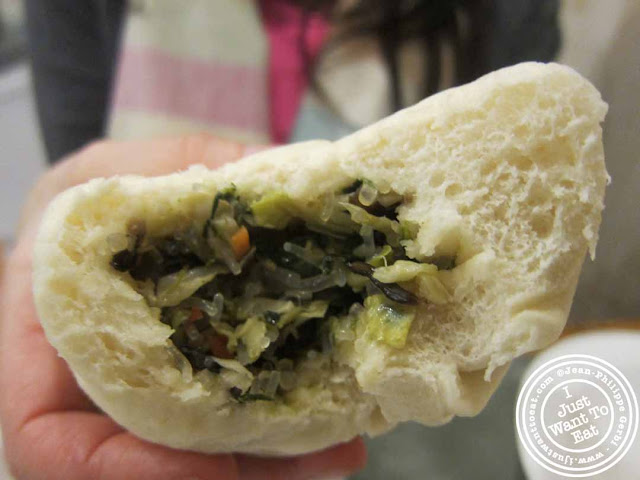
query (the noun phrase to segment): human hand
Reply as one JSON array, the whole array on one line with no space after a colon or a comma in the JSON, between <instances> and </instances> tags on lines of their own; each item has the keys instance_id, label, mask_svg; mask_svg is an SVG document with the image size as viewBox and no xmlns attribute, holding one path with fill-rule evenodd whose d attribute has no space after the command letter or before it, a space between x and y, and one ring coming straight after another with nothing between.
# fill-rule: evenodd
<instances>
[{"instance_id":1,"label":"human hand","mask_svg":"<svg viewBox=\"0 0 640 480\"><path fill-rule=\"evenodd\" d=\"M215 480L302 479L335 477L351 473L364 465L366 453L361 439L308 455L286 458L262 458L246 455L217 454L209 455L176 450L150 443L133 436L96 408L80 389L67 366L47 340L37 318L32 295L31 278L33 245L39 222L46 205L60 191L93 178L119 174L162 175L183 169L192 164L202 163L211 168L239 159L247 153L247 147L200 134L182 138L126 143L102 142L88 147L64 161L45 174L35 187L25 206L15 247L4 268L0 298L0 411L7 460L14 475L20 480Z\"/></svg>"}]
</instances>

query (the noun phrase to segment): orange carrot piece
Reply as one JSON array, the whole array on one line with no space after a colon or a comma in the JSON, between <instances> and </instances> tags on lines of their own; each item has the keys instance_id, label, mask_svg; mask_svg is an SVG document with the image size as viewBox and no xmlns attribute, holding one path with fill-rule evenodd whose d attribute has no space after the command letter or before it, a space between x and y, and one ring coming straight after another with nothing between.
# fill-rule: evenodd
<instances>
[{"instance_id":1,"label":"orange carrot piece","mask_svg":"<svg viewBox=\"0 0 640 480\"><path fill-rule=\"evenodd\" d=\"M222 335L215 334L209 338L209 345L212 355L219 358L227 359L231 359L235 356L227 349L227 344L228 338Z\"/></svg>"},{"instance_id":2,"label":"orange carrot piece","mask_svg":"<svg viewBox=\"0 0 640 480\"><path fill-rule=\"evenodd\" d=\"M196 307L192 307L191 313L189 318L188 321L196 321L200 319L204 316L202 311Z\"/></svg>"},{"instance_id":3,"label":"orange carrot piece","mask_svg":"<svg viewBox=\"0 0 640 480\"><path fill-rule=\"evenodd\" d=\"M250 250L250 242L249 233L246 227L243 226L235 232L231 238L231 247L235 256L238 261Z\"/></svg>"}]
</instances>

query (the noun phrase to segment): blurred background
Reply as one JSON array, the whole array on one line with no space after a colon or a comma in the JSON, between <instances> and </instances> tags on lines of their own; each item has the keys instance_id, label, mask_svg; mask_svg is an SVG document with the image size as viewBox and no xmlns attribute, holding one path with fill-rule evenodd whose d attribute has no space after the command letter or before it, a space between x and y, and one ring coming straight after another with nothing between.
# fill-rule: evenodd
<instances>
[{"instance_id":1,"label":"blurred background","mask_svg":"<svg viewBox=\"0 0 640 480\"><path fill-rule=\"evenodd\" d=\"M595 262L586 261L571 314L569 330L596 329L604 325L637 329L640 316L640 88L640 3L636 0L562 0L559 4L560 47L556 61L572 66L595 84L610 107L604 127L604 139L607 167L613 181L607 190L606 205ZM527 479L519 460L512 415L522 374L531 358L515 361L508 376L483 413L474 419L457 419L443 427L429 429L416 425L403 425L390 434L369 441L370 459L367 468L355 479ZM6 250L11 246L20 208L30 187L41 172L46 169L45 150L37 120L27 48L23 4L18 0L0 0L0 238ZM332 134L322 135L322 116L316 116L314 120L296 125L294 138L309 136L334 136L347 130L333 127ZM0 480L11 478L0 463ZM463 460L452 452L467 451Z\"/></svg>"}]
</instances>

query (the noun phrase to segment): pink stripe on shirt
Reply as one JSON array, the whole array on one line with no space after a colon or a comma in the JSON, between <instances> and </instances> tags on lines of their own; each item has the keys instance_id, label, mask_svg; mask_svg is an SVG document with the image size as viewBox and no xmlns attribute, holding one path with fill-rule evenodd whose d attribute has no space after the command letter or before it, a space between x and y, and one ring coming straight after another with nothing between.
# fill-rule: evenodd
<instances>
[{"instance_id":1,"label":"pink stripe on shirt","mask_svg":"<svg viewBox=\"0 0 640 480\"><path fill-rule=\"evenodd\" d=\"M191 119L209 124L228 126L260 133L268 132L268 114L265 100L267 92L264 68L208 63L193 59L178 58L152 49L138 49L126 48L122 54L114 98L114 102L117 108L163 114Z\"/></svg>"},{"instance_id":2,"label":"pink stripe on shirt","mask_svg":"<svg viewBox=\"0 0 640 480\"><path fill-rule=\"evenodd\" d=\"M329 25L320 14L310 15L306 30L304 32L303 11L286 0L260 0L263 21L268 35L270 47L269 78L270 122L272 139L279 143L285 143L290 135L297 115L302 97L308 83L306 76L304 60L301 50L301 38L306 45L310 62L316 58L327 36Z\"/></svg>"}]
</instances>

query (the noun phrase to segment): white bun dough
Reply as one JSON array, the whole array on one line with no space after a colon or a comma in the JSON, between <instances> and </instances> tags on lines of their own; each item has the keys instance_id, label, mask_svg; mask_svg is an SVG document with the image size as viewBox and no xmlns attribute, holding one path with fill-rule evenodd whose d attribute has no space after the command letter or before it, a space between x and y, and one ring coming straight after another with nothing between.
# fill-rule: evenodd
<instances>
[{"instance_id":1,"label":"white bun dough","mask_svg":"<svg viewBox=\"0 0 640 480\"><path fill-rule=\"evenodd\" d=\"M317 141L268 150L212 172L201 166L160 178L126 176L94 180L61 193L48 208L36 242L33 280L37 310L48 338L69 365L81 387L101 409L126 428L144 439L173 447L204 452L244 452L262 454L300 454L342 442L362 433L378 434L405 420L431 425L443 424L456 415L473 416L484 407L513 357L550 345L563 330L586 251L594 252L607 179L600 128L607 109L595 87L570 68L554 64L526 63L494 72L470 84L443 92L334 143ZM358 338L338 351L332 361L320 358L301 362L298 373L304 380L285 402L238 403L230 399L227 386L207 370L194 374L169 339L172 329L159 321L160 310L149 307L124 274L111 269L107 236L125 231L127 219L144 218L149 234L166 236L186 222L206 220L214 193L234 183L240 196L255 198L272 191L283 191L302 205L363 178L405 196L398 219L416 222L420 230L406 252L419 260L435 255L456 255L458 267L437 273L450 298L445 304L421 303L403 349Z\"/></svg>"}]
</instances>

